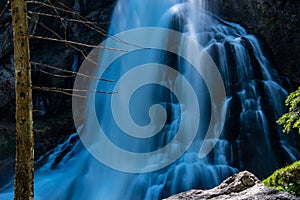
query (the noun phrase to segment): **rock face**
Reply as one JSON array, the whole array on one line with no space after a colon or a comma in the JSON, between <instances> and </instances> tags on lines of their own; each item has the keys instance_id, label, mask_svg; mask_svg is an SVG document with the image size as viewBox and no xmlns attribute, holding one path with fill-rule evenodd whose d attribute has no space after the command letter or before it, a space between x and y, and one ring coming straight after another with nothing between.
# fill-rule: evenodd
<instances>
[{"instance_id":1,"label":"rock face","mask_svg":"<svg viewBox=\"0 0 300 200\"><path fill-rule=\"evenodd\" d=\"M71 41L88 44L97 45L101 42L110 19L110 15L113 9L114 0L92 0L88 1L68 0L63 0L63 4L59 1L50 2L59 9L58 14L50 7L41 5L37 3L28 3L27 5L29 12L29 31L31 35L60 39L59 37ZM15 132L14 123L15 109L14 74L12 29L11 24L11 14L9 10L10 4L5 12L0 16L0 178L0 189L10 178L14 169L14 156ZM35 133L35 157L37 158L55 147L64 141L74 130L71 105L71 96L65 95L61 93L33 90L34 119ZM31 38L30 45L31 61L49 65L66 70L73 71L77 70L83 60L85 55L92 49L77 45L72 48L64 43ZM32 64L32 80L34 86L64 88L72 88L74 79L70 74L48 68L42 65ZM0 13L7 1L0 0ZM49 73L65 76L68 78L62 78L49 75ZM91 23L83 23L84 19ZM47 15L41 15L36 13L44 13ZM54 16L59 14L60 18Z\"/></svg>"},{"instance_id":2,"label":"rock face","mask_svg":"<svg viewBox=\"0 0 300 200\"><path fill-rule=\"evenodd\" d=\"M0 186L6 183L9 178L13 176L15 160L12 156L6 156L8 155L12 155L14 154L15 146L15 131L14 124L12 124L8 122L1 122L0 125L0 175L1 179L0 180ZM6 123L5 124L5 125L2 124Z\"/></svg>"},{"instance_id":3,"label":"rock face","mask_svg":"<svg viewBox=\"0 0 300 200\"><path fill-rule=\"evenodd\" d=\"M207 0L212 8L217 8L217 12L225 19L239 23L252 33L261 37L271 49L270 55L279 71L292 78L296 83L300 83L300 72L299 61L300 57L299 18L300 9L298 0L221 0ZM103 32L109 23L110 15L116 0L92 0L88 1L70 0L63 0L64 7L57 1L53 1L53 5L63 9L70 9L78 13L86 19L92 22L100 22L97 27L93 25L94 30L81 23L60 20L70 18L79 19L71 14L60 11L61 18L53 18L36 14L30 14L29 27L30 33L36 35L57 38L56 33L64 38L72 41L90 44L97 44L103 39ZM71 98L63 94L38 91L34 91L35 124L36 146L36 157L43 154L47 151L63 141L71 133L73 126L71 107ZM2 122L3 119L9 123L13 123L14 115L14 78L12 32L9 9L0 17L0 125L6 126L7 122ZM52 41L40 40L31 38L30 42L31 46L31 60L35 62L56 66L68 70L75 70L84 58L82 53L91 51L91 49L75 46L82 51L75 50L62 43L57 43ZM50 70L38 65L33 65L33 81L34 85L51 87L68 88L72 88L72 79L62 79L44 74L38 71L40 70L58 73L54 70ZM45 6L28 3L29 10L36 12L43 12L53 15L57 15L54 11ZM7 144L7 139L14 135L14 127L8 129L9 137L3 138L0 137L0 144ZM0 0L0 12L6 3L6 0ZM8 156L2 151L0 151L2 157ZM55 32L52 32L44 27L45 25ZM5 164L0 164L0 170Z\"/></svg>"},{"instance_id":4,"label":"rock face","mask_svg":"<svg viewBox=\"0 0 300 200\"><path fill-rule=\"evenodd\" d=\"M7 113L13 113L12 105L10 104L13 104L15 96L14 89L15 85L14 76L14 70L11 59L8 59L7 62L3 63L2 66L0 64L0 78L1 76L0 83L0 100L1 98L0 105L0 110L4 109L3 110L6 112L1 112L0 114L0 118L6 116L7 118Z\"/></svg>"},{"instance_id":5,"label":"rock face","mask_svg":"<svg viewBox=\"0 0 300 200\"><path fill-rule=\"evenodd\" d=\"M300 19L299 15L300 11L300 1L296 0L246 0L224 0L215 2L219 2L219 12L224 19L238 23L244 26L249 32L258 36L267 43L271 50L269 57L273 59L276 68L282 73L289 77L298 84L300 84L300 35Z\"/></svg>"},{"instance_id":6,"label":"rock face","mask_svg":"<svg viewBox=\"0 0 300 200\"><path fill-rule=\"evenodd\" d=\"M95 45L99 44L106 33L105 30L110 19L110 15L113 9L114 0L106 0L100 1L92 0L88 3L76 0L64 0L62 5L56 1L52 4L61 10L56 14L51 8L33 3L28 3L29 17L29 35L45 37L49 38L64 39L75 42ZM14 118L14 78L13 55L13 33L11 23L11 12L7 9L0 17L0 114L0 118ZM83 60L85 55L92 49L79 45L71 47L62 42L57 42L32 38L30 40L30 47L31 61L38 63L46 64L67 70L75 71ZM36 111L35 116L50 118L71 108L71 100L68 96L57 93L49 93L33 90L33 103ZM32 78L34 86L54 87L63 88L72 88L73 81L72 78L62 78L51 76L51 73L63 75L71 75L69 74L59 73L59 71L47 68L44 66L33 64ZM4 6L6 1L0 0L0 11ZM85 19L93 25L83 23ZM55 17L59 13L61 18ZM73 12L79 14L69 14ZM65 101L65 105L60 103ZM39 14L44 12L44 15Z\"/></svg>"},{"instance_id":7,"label":"rock face","mask_svg":"<svg viewBox=\"0 0 300 200\"><path fill-rule=\"evenodd\" d=\"M273 59L276 68L283 74L289 77L298 84L300 83L300 47L300 20L299 16L300 10L300 1L296 0L252 0L248 1L240 0L212 0L206 2L211 11L215 12L223 18L240 24L245 27L248 31L260 37L267 45L270 50L268 58ZM10 16L8 11L0 17L0 88L0 113L7 113L11 118L15 117L13 112L14 92L12 88L14 84L13 75L12 50L13 52L12 35L12 29L10 25ZM48 27L58 34L63 36L66 28L68 40L91 44L98 44L101 40L102 36L99 32L106 28L107 24L101 25L101 30L93 31L79 23L69 22L63 25L59 19L51 18L32 14L30 20L30 30L31 34L51 37L55 37L52 32L42 27L43 24ZM33 61L63 67L70 70L78 53L74 50L67 49L65 45L61 43L31 39L31 56ZM108 22L116 0L106 0L100 1L92 0L87 3L75 0L65 0L64 4L68 7L81 14L82 16L91 21ZM44 92L36 92L40 98L35 98L35 105L44 107L50 115L65 109L57 106L62 101L70 102L70 98L66 98L66 95L50 94L44 95ZM72 87L72 81L55 78L33 71L33 77L35 84L46 86L46 85L57 86ZM48 13L55 14L46 7L39 7L37 10L36 5L29 4L29 10ZM81 63L83 56L79 52L78 62ZM7 1L0 1L1 9ZM34 66L35 70L44 69L39 66ZM88 53L89 49L80 48ZM61 5L54 3L55 6L60 7Z\"/></svg>"},{"instance_id":8,"label":"rock face","mask_svg":"<svg viewBox=\"0 0 300 200\"><path fill-rule=\"evenodd\" d=\"M202 200L206 199L217 200L257 200L296 200L297 198L290 194L273 189L269 188L262 184L260 180L256 176L251 173L247 171L243 171L230 177L223 182L218 186L210 190L193 190L186 192L181 193L167 198L169 200Z\"/></svg>"}]
</instances>

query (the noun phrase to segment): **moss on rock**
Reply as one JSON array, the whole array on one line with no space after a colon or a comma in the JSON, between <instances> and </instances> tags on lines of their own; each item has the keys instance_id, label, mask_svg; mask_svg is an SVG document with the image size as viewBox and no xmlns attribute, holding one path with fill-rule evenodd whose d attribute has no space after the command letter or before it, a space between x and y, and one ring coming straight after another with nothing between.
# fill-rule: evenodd
<instances>
[{"instance_id":1,"label":"moss on rock","mask_svg":"<svg viewBox=\"0 0 300 200\"><path fill-rule=\"evenodd\" d=\"M263 181L263 182L266 186L290 193L298 197L300 196L300 161L298 161L286 167L277 170L270 176L264 180Z\"/></svg>"}]
</instances>

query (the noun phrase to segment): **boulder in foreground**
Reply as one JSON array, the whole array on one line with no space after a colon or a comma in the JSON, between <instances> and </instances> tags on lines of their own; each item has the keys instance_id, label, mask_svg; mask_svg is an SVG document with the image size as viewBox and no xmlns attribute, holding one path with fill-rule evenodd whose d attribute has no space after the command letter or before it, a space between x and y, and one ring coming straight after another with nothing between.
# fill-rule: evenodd
<instances>
[{"instance_id":1,"label":"boulder in foreground","mask_svg":"<svg viewBox=\"0 0 300 200\"><path fill-rule=\"evenodd\" d=\"M288 193L266 187L256 176L251 173L247 171L243 171L230 177L223 182L218 186L212 189L208 190L192 190L175 195L166 199L171 200L201 200L205 199L216 200L260 200L296 200L296 197Z\"/></svg>"}]
</instances>

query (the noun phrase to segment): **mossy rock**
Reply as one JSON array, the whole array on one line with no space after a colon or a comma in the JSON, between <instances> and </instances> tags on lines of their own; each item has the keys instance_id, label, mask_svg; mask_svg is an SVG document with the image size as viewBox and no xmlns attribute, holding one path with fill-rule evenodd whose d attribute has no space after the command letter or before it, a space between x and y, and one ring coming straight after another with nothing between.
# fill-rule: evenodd
<instances>
[{"instance_id":1,"label":"mossy rock","mask_svg":"<svg viewBox=\"0 0 300 200\"><path fill-rule=\"evenodd\" d=\"M287 192L294 195L298 197L300 196L300 161L298 161L286 167L277 170L270 176L264 180L263 181L264 184L269 187L278 189L279 190Z\"/></svg>"}]
</instances>

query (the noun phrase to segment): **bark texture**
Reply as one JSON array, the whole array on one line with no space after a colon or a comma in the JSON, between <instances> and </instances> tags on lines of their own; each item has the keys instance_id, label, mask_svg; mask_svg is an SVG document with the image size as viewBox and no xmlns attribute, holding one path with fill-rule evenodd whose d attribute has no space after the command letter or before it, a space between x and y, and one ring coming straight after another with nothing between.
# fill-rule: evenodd
<instances>
[{"instance_id":1,"label":"bark texture","mask_svg":"<svg viewBox=\"0 0 300 200\"><path fill-rule=\"evenodd\" d=\"M14 195L15 200L33 200L33 189L34 167L34 144L33 131L32 108L31 74L31 68L29 60L29 47L27 13L26 4L25 0L12 0L11 4L12 12L12 18L14 42L14 56L15 76L16 110L16 156L15 179L15 191Z\"/></svg>"}]
</instances>

